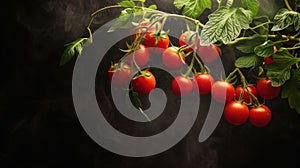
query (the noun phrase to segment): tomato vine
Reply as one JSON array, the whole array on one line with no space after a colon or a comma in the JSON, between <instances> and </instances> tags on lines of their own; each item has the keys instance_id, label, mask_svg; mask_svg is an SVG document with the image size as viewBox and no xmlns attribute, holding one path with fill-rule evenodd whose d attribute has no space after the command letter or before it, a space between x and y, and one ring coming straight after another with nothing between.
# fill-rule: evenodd
<instances>
[{"instance_id":1,"label":"tomato vine","mask_svg":"<svg viewBox=\"0 0 300 168\"><path fill-rule=\"evenodd\" d=\"M300 14L297 10L300 5L300 1L295 1L295 4L291 5L288 0L283 0L286 7L279 10L273 18L262 15L258 15L259 3L257 0L227 0L226 2L222 0L217 0L218 8L208 15L208 21L204 24L198 19L206 9L212 9L212 0L174 0L174 6L182 10L182 14L174 14L168 13L158 10L156 5L151 5L145 8L145 0L123 0L116 5L108 6L98 10L91 14L90 20L87 26L89 37L80 38L71 43L67 44L64 52L61 58L60 65L67 63L73 56L80 55L84 46L88 43L92 43L93 37L91 26L96 16L104 10L111 10L116 8L123 9L118 18L109 30L111 32L120 29L125 29L134 26L140 30L145 29L132 43L127 45L128 49L124 57L132 53L133 61L133 65L140 71L139 67L134 59L137 48L151 27L155 27L156 39L155 44L157 44L163 30L164 24L168 18L180 18L189 21L195 25L194 35L197 38L189 37L192 43L187 43L187 46L183 46L179 47L178 52L183 53L183 57L192 56L192 61L183 77L188 77L191 71L197 72L192 65L197 62L201 68L201 73L207 73L206 69L196 55L197 49L203 46L210 46L217 42L219 47L223 45L232 46L244 54L236 58L235 63L236 68L231 74L238 72L241 85L243 89L238 100L242 98L246 91L250 96L250 103L256 107L260 106L258 99L248 89L249 85L242 73L241 69L251 72L255 72L254 79L266 78L271 80L271 87L282 87L281 98L287 98L291 108L296 110L300 115L300 68L299 64L300 60L299 54L300 44ZM150 24L141 26L140 21L150 20ZM267 58L271 58L273 62L267 63L263 62ZM161 21L161 28L155 25ZM197 39L200 39L200 45L197 44ZM189 48L193 49L189 52L185 52Z\"/></svg>"}]
</instances>

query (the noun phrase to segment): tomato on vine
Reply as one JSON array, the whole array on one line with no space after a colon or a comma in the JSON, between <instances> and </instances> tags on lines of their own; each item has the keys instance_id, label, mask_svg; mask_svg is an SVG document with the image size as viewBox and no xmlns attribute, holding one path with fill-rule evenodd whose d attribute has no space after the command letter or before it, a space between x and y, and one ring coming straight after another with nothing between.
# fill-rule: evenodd
<instances>
[{"instance_id":1,"label":"tomato on vine","mask_svg":"<svg viewBox=\"0 0 300 168\"><path fill-rule=\"evenodd\" d=\"M139 72L140 74L132 79L131 83L132 83L133 90L134 90L138 93L143 94L147 94L149 93L155 88L156 84L156 80L154 76L150 71L146 70L144 71Z\"/></svg>"},{"instance_id":2,"label":"tomato on vine","mask_svg":"<svg viewBox=\"0 0 300 168\"><path fill-rule=\"evenodd\" d=\"M108 72L108 76L112 82L113 84L120 85L124 85L129 83L131 78L130 77L130 72L131 74L130 67L128 64L122 63L120 64L116 63L109 68Z\"/></svg>"},{"instance_id":3,"label":"tomato on vine","mask_svg":"<svg viewBox=\"0 0 300 168\"><path fill-rule=\"evenodd\" d=\"M271 57L265 57L264 60L264 65L266 66L276 61L270 56Z\"/></svg>"},{"instance_id":4,"label":"tomato on vine","mask_svg":"<svg viewBox=\"0 0 300 168\"><path fill-rule=\"evenodd\" d=\"M246 102L247 103L253 102L254 100L254 98L257 97L257 91L255 86L254 85L251 85L247 86L247 87L243 89L243 87L242 86L238 86L235 91L236 100L237 99L239 99L243 91L243 93L242 100ZM250 92L251 94L248 93ZM253 97L254 95L255 97Z\"/></svg>"},{"instance_id":5,"label":"tomato on vine","mask_svg":"<svg viewBox=\"0 0 300 168\"><path fill-rule=\"evenodd\" d=\"M219 59L220 51L220 50L218 46L214 44L207 46L199 46L198 50L197 52L200 57L201 58L203 62L209 63L214 62L218 57Z\"/></svg>"},{"instance_id":6,"label":"tomato on vine","mask_svg":"<svg viewBox=\"0 0 300 168\"><path fill-rule=\"evenodd\" d=\"M188 77L182 76L178 76L174 78L172 82L172 89L175 94L179 96L184 96L189 94L193 89L193 83Z\"/></svg>"},{"instance_id":7,"label":"tomato on vine","mask_svg":"<svg viewBox=\"0 0 300 168\"><path fill-rule=\"evenodd\" d=\"M166 49L168 48L170 41L168 34L164 31L157 32L155 31L148 31L145 36L144 39L145 44L149 49L152 52L157 54L161 53Z\"/></svg>"},{"instance_id":8,"label":"tomato on vine","mask_svg":"<svg viewBox=\"0 0 300 168\"><path fill-rule=\"evenodd\" d=\"M234 97L235 93L235 89L234 89L233 85L228 82L224 81L216 81L212 86L212 97L217 101L221 103L227 103L231 101Z\"/></svg>"},{"instance_id":9,"label":"tomato on vine","mask_svg":"<svg viewBox=\"0 0 300 168\"><path fill-rule=\"evenodd\" d=\"M195 74L194 77L193 83L194 89L197 93L202 94L209 94L211 91L212 86L214 82L214 79L210 74L206 73L197 73L199 74Z\"/></svg>"},{"instance_id":10,"label":"tomato on vine","mask_svg":"<svg viewBox=\"0 0 300 168\"><path fill-rule=\"evenodd\" d=\"M273 87L271 83L272 83L270 79L266 78L261 78L257 83L257 91L259 96L265 99L270 99L268 100L276 98L279 94L281 90L281 87Z\"/></svg>"},{"instance_id":11,"label":"tomato on vine","mask_svg":"<svg viewBox=\"0 0 300 168\"><path fill-rule=\"evenodd\" d=\"M138 26L134 29L133 30L133 40L136 40L134 39L141 37L139 36L145 35L145 33L147 30L146 26L147 27L148 27L148 31L153 32L157 31L155 30L160 30L162 27L162 25L160 21L158 21L155 23L150 27L149 27L152 24L153 23L149 20L145 20L141 22L140 22Z\"/></svg>"},{"instance_id":12,"label":"tomato on vine","mask_svg":"<svg viewBox=\"0 0 300 168\"><path fill-rule=\"evenodd\" d=\"M254 107L250 109L249 116L249 120L251 124L257 127L263 127L267 125L270 121L272 116L271 114L271 110L265 105L259 105L261 106Z\"/></svg>"},{"instance_id":13,"label":"tomato on vine","mask_svg":"<svg viewBox=\"0 0 300 168\"><path fill-rule=\"evenodd\" d=\"M134 55L134 59L136 63L139 67L141 67L147 64L150 58L150 55L148 50L143 44L139 44L137 48L137 50L132 53L129 54L126 59L127 59L128 63L130 63L131 64L133 60L132 58Z\"/></svg>"},{"instance_id":14,"label":"tomato on vine","mask_svg":"<svg viewBox=\"0 0 300 168\"><path fill-rule=\"evenodd\" d=\"M162 53L162 58L163 64L167 67L171 69L177 69L183 66L185 63L186 58L183 55L182 57L182 53L179 52L179 48L174 46L172 46L168 48Z\"/></svg>"},{"instance_id":15,"label":"tomato on vine","mask_svg":"<svg viewBox=\"0 0 300 168\"><path fill-rule=\"evenodd\" d=\"M189 46L192 46L184 50L185 52L189 52L193 51L193 46L195 46L195 40L196 42L196 46L199 46L200 44L200 42L199 37L196 41L196 36L195 31L186 31L180 35L179 40L179 45L181 48L185 48Z\"/></svg>"},{"instance_id":16,"label":"tomato on vine","mask_svg":"<svg viewBox=\"0 0 300 168\"><path fill-rule=\"evenodd\" d=\"M234 125L241 125L245 123L248 119L249 115L249 109L247 105L241 102L237 101L232 101L226 105L224 109L224 116L227 121L231 124Z\"/></svg>"}]
</instances>

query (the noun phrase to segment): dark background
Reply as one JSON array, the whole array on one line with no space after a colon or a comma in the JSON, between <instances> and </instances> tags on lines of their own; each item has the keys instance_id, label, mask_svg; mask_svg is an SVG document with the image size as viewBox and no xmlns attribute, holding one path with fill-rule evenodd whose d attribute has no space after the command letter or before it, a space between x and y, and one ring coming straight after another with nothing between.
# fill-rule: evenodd
<instances>
[{"instance_id":1,"label":"dark background","mask_svg":"<svg viewBox=\"0 0 300 168\"><path fill-rule=\"evenodd\" d=\"M247 123L242 126L237 127L229 125L223 118L211 137L201 145L197 140L205 115L206 106L199 110L204 113L199 116L193 128L181 142L167 151L154 156L141 158L133 158L120 156L105 150L93 142L83 130L78 120L73 106L71 88L72 73L75 59L63 67L58 67L59 60L62 53L64 44L87 34L85 27L92 12L99 8L117 3L115 1L85 0L30 0L18 1L10 0L6 5L2 5L1 67L1 76L0 135L0 167L40 168L67 167L120 167L124 168L131 167L147 168L154 167L206 168L265 167L299 167L300 163L299 157L300 145L300 116L294 111L289 109L287 101L279 98L265 103L271 107L273 117L271 122L266 128L256 128ZM261 12L273 15L279 7L284 5L282 1L262 2ZM95 22L93 28L100 26L111 19L117 17L119 10L103 13ZM171 13L178 13L170 1L162 1L156 0L159 9ZM222 58L226 65L231 64L230 59ZM123 119L119 125L121 127L128 127ZM200 21L205 22L207 18L204 14ZM227 48L222 48L225 58ZM158 127L166 125L162 123ZM228 70L233 67L227 66Z\"/></svg>"}]
</instances>

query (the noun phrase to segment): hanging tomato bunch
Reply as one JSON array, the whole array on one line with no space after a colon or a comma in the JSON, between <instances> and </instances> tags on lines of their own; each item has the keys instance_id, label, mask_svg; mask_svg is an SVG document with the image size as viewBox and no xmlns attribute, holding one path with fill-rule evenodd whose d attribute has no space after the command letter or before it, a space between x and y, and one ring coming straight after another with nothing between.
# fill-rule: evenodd
<instances>
[{"instance_id":1,"label":"hanging tomato bunch","mask_svg":"<svg viewBox=\"0 0 300 168\"><path fill-rule=\"evenodd\" d=\"M249 0L237 1L229 0L225 2L218 0L219 7L208 16L209 21L203 24L197 19L206 8L212 9L212 0L174 0L174 4L178 9L182 9L182 15L166 13L156 9L156 5L145 7L145 0L125 0L116 5L102 8L91 15L91 19L87 27L90 37L86 38L80 38L67 45L66 49L61 60L61 65L65 64L75 55L79 55L86 42L92 42L92 33L90 27L94 19L101 11L116 8L124 8L117 20L109 30L110 32L131 27L133 33L132 40L124 50L124 55L119 61L114 63L107 71L112 84L120 86L130 86L130 91L136 94L149 94L156 86L156 78L150 69L140 69L148 64L152 54L158 55L163 65L171 70L180 70L184 66L188 67L181 75L174 77L171 87L176 96L185 96L194 92L201 95L211 94L213 100L222 103L226 103L224 110L224 117L231 125L241 125L248 121L254 126L259 127L265 126L270 122L272 115L270 108L262 102L274 99L281 94L281 98L288 98L290 107L300 113L300 72L298 55L300 46L300 16L296 7L300 5L299 1L295 2L295 11L290 5L288 1L284 1L287 7L280 9L272 20L267 16L257 16L259 5L258 0ZM234 47L243 53L243 56L236 57L234 70L223 80L217 80L210 74L208 68L202 63L212 63L223 56L220 47L225 46ZM169 30L164 29L165 21L171 17L184 19L196 25L192 31L187 25L187 30L183 30L177 42L178 46L170 43ZM136 105L145 116L141 109L140 105ZM248 76L243 76L246 71ZM197 2L201 5L193 5ZM191 61L187 62L188 57Z\"/></svg>"}]
</instances>

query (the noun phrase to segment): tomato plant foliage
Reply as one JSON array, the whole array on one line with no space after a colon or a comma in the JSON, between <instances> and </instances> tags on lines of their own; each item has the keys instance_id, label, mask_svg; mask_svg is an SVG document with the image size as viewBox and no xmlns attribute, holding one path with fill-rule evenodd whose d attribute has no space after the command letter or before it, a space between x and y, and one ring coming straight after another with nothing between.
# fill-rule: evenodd
<instances>
[{"instance_id":1,"label":"tomato plant foliage","mask_svg":"<svg viewBox=\"0 0 300 168\"><path fill-rule=\"evenodd\" d=\"M107 6L92 13L87 29L89 32L89 37L80 38L66 45L65 50L60 61L61 66L71 60L74 56L79 55L86 44L92 42L92 32L90 28L95 17L102 11L117 8L122 9L119 16L107 32L112 32L121 29L133 28L141 32L139 36L133 40L132 44L128 45L128 53L134 52L139 44L145 42L147 47L145 36L151 31L156 47L158 42L158 37L164 33L168 35L167 31L163 30L165 23L169 16L184 19L195 25L190 32L194 32L192 37L181 46L187 55L196 56L194 49L199 46L207 46L218 45L218 47L227 46L234 47L243 54L235 58L235 64L236 68L254 72L252 81L257 81L262 78L270 79L272 87L282 87L281 98L287 98L289 103L290 107L300 113L300 59L299 55L300 43L300 15L299 11L300 1L296 0L294 4L290 4L291 1L284 0L286 7L279 9L273 18L260 14L259 0L227 0L226 3L222 0L174 0L173 3L175 7L182 11L182 14L171 14L158 10L156 4L146 7L145 0L124 0L113 6ZM208 21L202 24L199 19L204 11L208 12ZM272 63L267 63L263 61L267 58L272 59ZM214 10L212 3L217 1L218 5ZM245 79L243 79L242 84L246 85ZM205 72L205 68L202 67L201 72ZM144 21L150 24L141 24ZM194 68L191 62L190 69ZM199 58L204 61L201 57Z\"/></svg>"}]
</instances>

